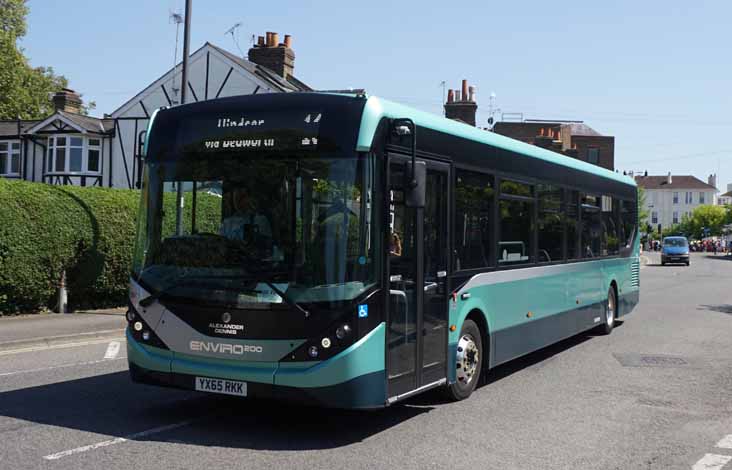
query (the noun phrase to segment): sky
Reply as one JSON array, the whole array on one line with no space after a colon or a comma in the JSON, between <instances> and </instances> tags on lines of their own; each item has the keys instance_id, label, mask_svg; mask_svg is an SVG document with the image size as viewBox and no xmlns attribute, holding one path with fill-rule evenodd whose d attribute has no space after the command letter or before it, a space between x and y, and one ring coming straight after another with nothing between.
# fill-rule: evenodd
<instances>
[{"instance_id":1,"label":"sky","mask_svg":"<svg viewBox=\"0 0 732 470\"><path fill-rule=\"evenodd\" d=\"M294 75L315 89L365 88L366 92L442 115L443 80L449 88L459 88L462 78L477 87L478 125L486 127L492 93L496 120L504 113L523 113L523 118L582 120L601 133L615 136L615 168L653 174L692 174L706 182L709 174L718 172L718 186L724 193L732 178L732 36L732 4L729 0L684 2L679 0L609 1L490 1L376 0L354 2L342 0L248 2L243 0L192 0L191 52L207 41L245 56L253 35L273 31L292 35L296 58ZM28 35L19 43L34 66L49 66L69 79L70 86L98 106L92 114L110 113L173 66L176 30L169 17L171 11L184 12L183 0L67 1L29 0ZM225 31L240 21L236 42Z\"/></svg>"}]
</instances>

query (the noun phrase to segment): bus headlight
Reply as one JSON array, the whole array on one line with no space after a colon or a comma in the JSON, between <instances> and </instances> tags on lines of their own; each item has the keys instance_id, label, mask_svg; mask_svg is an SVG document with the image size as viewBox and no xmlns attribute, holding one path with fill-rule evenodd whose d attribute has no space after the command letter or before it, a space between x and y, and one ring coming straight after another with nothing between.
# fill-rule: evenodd
<instances>
[{"instance_id":1,"label":"bus headlight","mask_svg":"<svg viewBox=\"0 0 732 470\"><path fill-rule=\"evenodd\" d=\"M321 344L324 349L330 348L331 344L332 344L330 338L326 337L325 337L321 340Z\"/></svg>"},{"instance_id":2,"label":"bus headlight","mask_svg":"<svg viewBox=\"0 0 732 470\"><path fill-rule=\"evenodd\" d=\"M138 332L142 330L143 329L143 325L142 323L138 321L139 322L135 322L133 326L134 330Z\"/></svg>"},{"instance_id":3,"label":"bus headlight","mask_svg":"<svg viewBox=\"0 0 732 470\"><path fill-rule=\"evenodd\" d=\"M311 346L308 350L308 355L309 353L310 357L315 358L318 356L319 352L317 346Z\"/></svg>"},{"instance_id":4,"label":"bus headlight","mask_svg":"<svg viewBox=\"0 0 732 470\"><path fill-rule=\"evenodd\" d=\"M142 333L142 337L144 341L149 341L150 337L150 333L149 331L145 331Z\"/></svg>"},{"instance_id":5,"label":"bus headlight","mask_svg":"<svg viewBox=\"0 0 732 470\"><path fill-rule=\"evenodd\" d=\"M132 309L128 310L128 311L126 315L127 319L129 322L133 322L135 319L135 313Z\"/></svg>"}]
</instances>

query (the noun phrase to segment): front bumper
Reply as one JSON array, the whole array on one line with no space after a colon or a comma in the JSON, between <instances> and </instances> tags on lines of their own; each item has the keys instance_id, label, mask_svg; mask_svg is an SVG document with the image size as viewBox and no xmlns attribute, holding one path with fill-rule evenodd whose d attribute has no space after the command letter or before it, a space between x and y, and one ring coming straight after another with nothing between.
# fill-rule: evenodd
<instances>
[{"instance_id":1,"label":"front bumper","mask_svg":"<svg viewBox=\"0 0 732 470\"><path fill-rule=\"evenodd\" d=\"M258 398L267 398L337 408L379 408L386 405L386 382L384 366L384 342L385 329L383 323L369 334L345 350L328 360L319 362L297 363L259 362L227 360L218 360L181 354L140 344L127 332L128 361L132 380L140 383L193 390L195 386L195 377L205 377L222 378L247 382L248 396Z\"/></svg>"},{"instance_id":2,"label":"front bumper","mask_svg":"<svg viewBox=\"0 0 732 470\"><path fill-rule=\"evenodd\" d=\"M661 258L663 263L664 262L672 262L685 263L689 261L689 254L662 254Z\"/></svg>"}]
</instances>

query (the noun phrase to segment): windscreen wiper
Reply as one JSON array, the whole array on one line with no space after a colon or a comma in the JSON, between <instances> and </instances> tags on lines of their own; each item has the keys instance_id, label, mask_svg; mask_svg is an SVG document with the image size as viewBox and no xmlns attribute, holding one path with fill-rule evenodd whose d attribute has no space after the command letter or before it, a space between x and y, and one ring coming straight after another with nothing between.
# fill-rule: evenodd
<instances>
[{"instance_id":1,"label":"windscreen wiper","mask_svg":"<svg viewBox=\"0 0 732 470\"><path fill-rule=\"evenodd\" d=\"M264 283L274 291L285 303L303 313L307 319L310 315L309 311L305 309L301 306L295 301L289 298L285 293L285 292L276 287L272 282L268 281L261 281Z\"/></svg>"}]
</instances>

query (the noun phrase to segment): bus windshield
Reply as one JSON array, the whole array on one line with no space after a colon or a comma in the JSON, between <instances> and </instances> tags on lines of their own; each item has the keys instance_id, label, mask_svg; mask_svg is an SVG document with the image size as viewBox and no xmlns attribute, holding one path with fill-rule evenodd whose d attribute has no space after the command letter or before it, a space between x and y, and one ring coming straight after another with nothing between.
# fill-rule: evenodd
<instances>
[{"instance_id":1,"label":"bus windshield","mask_svg":"<svg viewBox=\"0 0 732 470\"><path fill-rule=\"evenodd\" d=\"M238 308L271 308L278 303L348 302L371 288L377 280L379 236L375 236L374 211L375 162L372 155L318 156L232 155L169 161L151 161L145 166L144 185L132 275L154 296Z\"/></svg>"}]
</instances>

